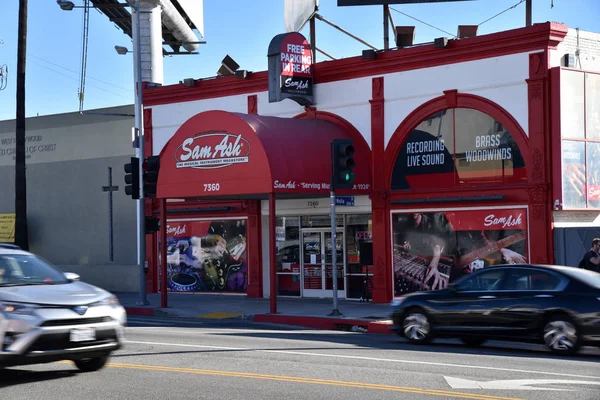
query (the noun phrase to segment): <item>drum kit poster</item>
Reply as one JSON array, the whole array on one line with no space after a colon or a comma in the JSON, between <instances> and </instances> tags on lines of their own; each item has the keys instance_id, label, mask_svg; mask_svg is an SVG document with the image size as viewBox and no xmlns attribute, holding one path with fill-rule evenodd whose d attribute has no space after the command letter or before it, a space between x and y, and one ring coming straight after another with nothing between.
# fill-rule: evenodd
<instances>
[{"instance_id":1,"label":"drum kit poster","mask_svg":"<svg viewBox=\"0 0 600 400\"><path fill-rule=\"evenodd\" d=\"M169 291L196 292L225 292L246 293L247 287L246 219L241 219L232 220L196 221L198 220L167 221L167 283ZM158 246L160 250L161 245L159 237Z\"/></svg>"},{"instance_id":2,"label":"drum kit poster","mask_svg":"<svg viewBox=\"0 0 600 400\"><path fill-rule=\"evenodd\" d=\"M490 265L514 263L524 263L528 261L527 234L527 211L524 207L512 209L460 210L392 213L393 241L392 263L394 270L395 295L419 291L443 289L451 282L463 276Z\"/></svg>"}]
</instances>

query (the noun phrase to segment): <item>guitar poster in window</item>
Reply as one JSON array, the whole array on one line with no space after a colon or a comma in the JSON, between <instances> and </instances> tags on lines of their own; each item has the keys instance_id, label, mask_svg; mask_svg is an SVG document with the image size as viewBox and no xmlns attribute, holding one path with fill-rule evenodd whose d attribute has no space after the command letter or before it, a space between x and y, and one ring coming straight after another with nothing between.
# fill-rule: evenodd
<instances>
[{"instance_id":1,"label":"guitar poster in window","mask_svg":"<svg viewBox=\"0 0 600 400\"><path fill-rule=\"evenodd\" d=\"M491 209L487 210L458 210L430 212L392 213L392 221L394 236L392 259L394 272L395 295L417 291L443 289L451 282L467 274L490 265L509 263L527 262L527 215L525 209Z\"/></svg>"},{"instance_id":2,"label":"guitar poster in window","mask_svg":"<svg viewBox=\"0 0 600 400\"><path fill-rule=\"evenodd\" d=\"M246 219L237 220L183 220L167 222L167 279L169 291L177 291L246 292L247 282Z\"/></svg>"}]
</instances>

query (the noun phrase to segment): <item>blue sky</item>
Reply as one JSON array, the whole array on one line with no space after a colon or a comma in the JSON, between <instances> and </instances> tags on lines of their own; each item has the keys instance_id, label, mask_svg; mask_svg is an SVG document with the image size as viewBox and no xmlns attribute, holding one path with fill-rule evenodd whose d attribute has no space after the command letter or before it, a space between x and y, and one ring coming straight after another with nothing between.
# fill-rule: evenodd
<instances>
[{"instance_id":1,"label":"blue sky","mask_svg":"<svg viewBox=\"0 0 600 400\"><path fill-rule=\"evenodd\" d=\"M33 116L78 111L79 105L78 97L83 9L78 9L68 12L60 10L55 0L29 0L26 90L26 116ZM283 16L283 0L204 0L205 14L205 39L208 43L200 46L200 55L164 57L164 72L165 84L172 84L189 77L198 78L215 75L224 56L228 54L244 68L253 72L267 69L267 47L272 37L284 31ZM103 15L92 9L90 21L84 110L133 103L133 60L131 54L120 56L114 51L114 45L123 45L131 49L131 40ZM455 34L458 24L479 24L522 0L478 0L474 1L430 4L398 5L392 7L440 29ZM0 93L0 120L15 119L15 105L18 11L18 0L0 0L0 65L7 64L9 69L8 87ZM600 0L553 0L553 9L550 0L533 0L533 22L557 21L584 30L600 32ZM320 14L326 18L377 47L383 47L381 6L357 7L337 7L337 0L320 0ZM322 22L317 20L317 46L337 58L359 55L365 46ZM525 4L523 0L519 5L480 26L478 35L522 27L525 23ZM416 43L428 42L446 34L392 10L395 25L416 25ZM79 6L83 0L72 0ZM317 62L325 57L317 54ZM302 33L309 36L307 27Z\"/></svg>"}]
</instances>

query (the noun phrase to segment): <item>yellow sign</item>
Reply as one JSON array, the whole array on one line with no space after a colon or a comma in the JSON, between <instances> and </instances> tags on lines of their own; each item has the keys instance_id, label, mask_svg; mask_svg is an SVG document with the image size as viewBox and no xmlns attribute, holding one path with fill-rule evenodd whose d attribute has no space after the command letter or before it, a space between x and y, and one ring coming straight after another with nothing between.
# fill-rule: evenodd
<instances>
[{"instance_id":1,"label":"yellow sign","mask_svg":"<svg viewBox=\"0 0 600 400\"><path fill-rule=\"evenodd\" d=\"M15 237L15 214L13 213L11 214L0 214L0 242L7 242L14 243Z\"/></svg>"}]
</instances>

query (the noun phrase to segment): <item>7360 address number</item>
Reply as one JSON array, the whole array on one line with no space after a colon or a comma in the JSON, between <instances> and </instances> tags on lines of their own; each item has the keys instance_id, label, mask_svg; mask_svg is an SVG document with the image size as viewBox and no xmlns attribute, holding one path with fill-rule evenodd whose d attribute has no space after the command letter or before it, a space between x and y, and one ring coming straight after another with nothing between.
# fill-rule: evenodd
<instances>
[{"instance_id":1,"label":"7360 address number","mask_svg":"<svg viewBox=\"0 0 600 400\"><path fill-rule=\"evenodd\" d=\"M220 190L220 184L218 183L211 183L207 184L204 184L204 191L207 192L215 192Z\"/></svg>"}]
</instances>

